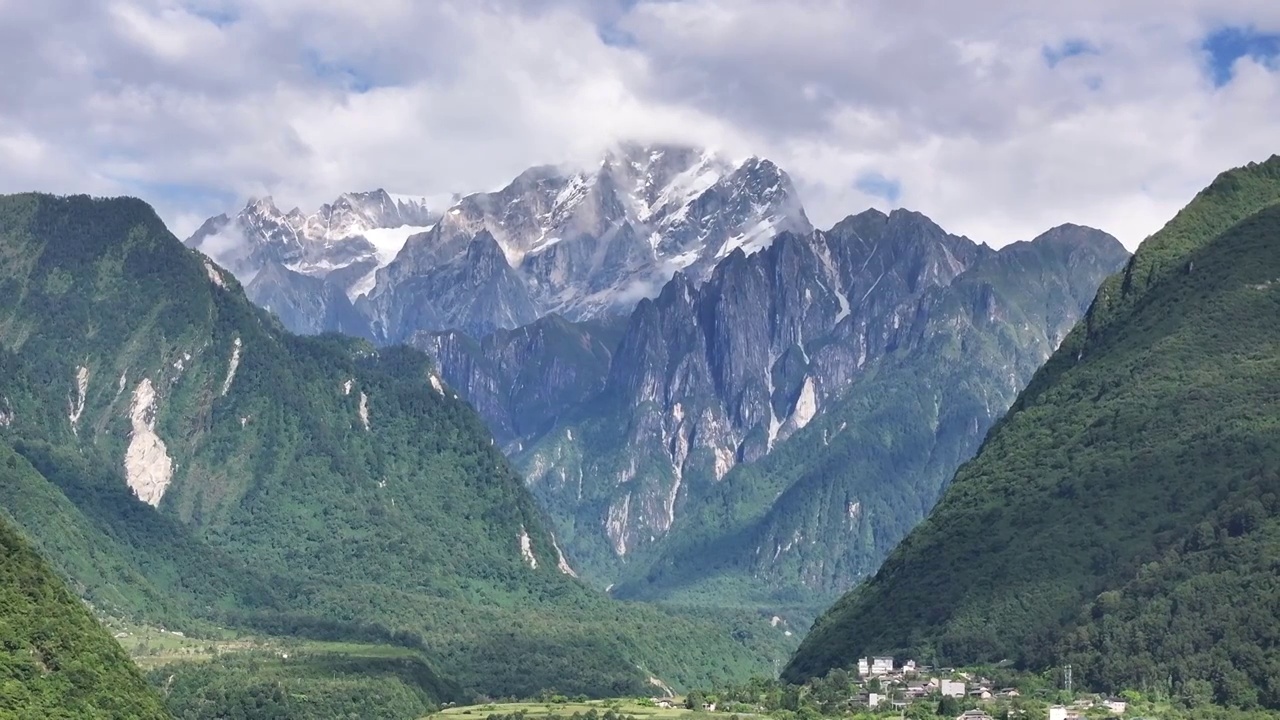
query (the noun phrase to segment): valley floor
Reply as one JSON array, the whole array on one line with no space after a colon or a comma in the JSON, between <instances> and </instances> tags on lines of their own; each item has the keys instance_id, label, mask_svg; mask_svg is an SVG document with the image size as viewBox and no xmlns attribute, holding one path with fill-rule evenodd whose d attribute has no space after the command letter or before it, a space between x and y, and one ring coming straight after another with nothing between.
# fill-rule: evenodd
<instances>
[{"instance_id":1,"label":"valley floor","mask_svg":"<svg viewBox=\"0 0 1280 720\"><path fill-rule=\"evenodd\" d=\"M592 701L492 703L481 705L450 707L428 717L429 720L485 720L491 716L510 717L518 716L531 720L538 718L567 718L576 714L585 715L593 711L601 716L610 711L622 717L630 717L639 720L665 720L677 718L711 718L714 714L704 711L695 711L684 708L674 699L670 700L674 706L665 708L636 698L618 698L614 699ZM739 715L739 717L765 717L752 715Z\"/></svg>"}]
</instances>

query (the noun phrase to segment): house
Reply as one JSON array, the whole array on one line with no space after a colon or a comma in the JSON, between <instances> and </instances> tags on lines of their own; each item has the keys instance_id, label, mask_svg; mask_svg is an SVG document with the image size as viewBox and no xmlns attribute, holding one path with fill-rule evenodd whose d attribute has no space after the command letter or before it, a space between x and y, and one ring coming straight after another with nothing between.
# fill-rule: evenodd
<instances>
[{"instance_id":1,"label":"house","mask_svg":"<svg viewBox=\"0 0 1280 720\"><path fill-rule=\"evenodd\" d=\"M989 689L984 687L977 687L967 692L968 697L976 698L982 700L988 700L992 699L993 695Z\"/></svg>"},{"instance_id":2,"label":"house","mask_svg":"<svg viewBox=\"0 0 1280 720\"><path fill-rule=\"evenodd\" d=\"M1102 704L1110 711L1115 714L1123 714L1127 708L1127 702L1121 698L1107 698Z\"/></svg>"},{"instance_id":3,"label":"house","mask_svg":"<svg viewBox=\"0 0 1280 720\"><path fill-rule=\"evenodd\" d=\"M713 702L703 704L703 709L709 712L715 712L717 705Z\"/></svg>"},{"instance_id":4,"label":"house","mask_svg":"<svg viewBox=\"0 0 1280 720\"><path fill-rule=\"evenodd\" d=\"M972 710L969 710L958 716L955 720L994 720L991 716L984 711L976 709Z\"/></svg>"},{"instance_id":5,"label":"house","mask_svg":"<svg viewBox=\"0 0 1280 720\"><path fill-rule=\"evenodd\" d=\"M946 697L961 698L965 697L966 687L964 682L954 681L944 679L940 680L939 687L940 694Z\"/></svg>"},{"instance_id":6,"label":"house","mask_svg":"<svg viewBox=\"0 0 1280 720\"><path fill-rule=\"evenodd\" d=\"M1022 694L1015 688L1005 688L998 691L997 695L1003 698L1013 698L1018 697Z\"/></svg>"},{"instance_id":7,"label":"house","mask_svg":"<svg viewBox=\"0 0 1280 720\"><path fill-rule=\"evenodd\" d=\"M894 668L894 657L874 657L870 659L870 674L873 676L891 674Z\"/></svg>"},{"instance_id":8,"label":"house","mask_svg":"<svg viewBox=\"0 0 1280 720\"><path fill-rule=\"evenodd\" d=\"M859 658L857 668L859 677L867 677L870 673L870 662L868 658Z\"/></svg>"},{"instance_id":9,"label":"house","mask_svg":"<svg viewBox=\"0 0 1280 720\"><path fill-rule=\"evenodd\" d=\"M652 701L655 706L662 709L672 709L674 706L671 700L667 698L652 698Z\"/></svg>"},{"instance_id":10,"label":"house","mask_svg":"<svg viewBox=\"0 0 1280 720\"><path fill-rule=\"evenodd\" d=\"M905 690L906 697L919 698L927 696L929 693L929 688L925 683L917 682L913 682L908 684Z\"/></svg>"},{"instance_id":11,"label":"house","mask_svg":"<svg viewBox=\"0 0 1280 720\"><path fill-rule=\"evenodd\" d=\"M917 670L917 666L914 660L909 660L904 663L903 668L904 673L915 673Z\"/></svg>"},{"instance_id":12,"label":"house","mask_svg":"<svg viewBox=\"0 0 1280 720\"><path fill-rule=\"evenodd\" d=\"M867 705L870 708L877 708L884 699L884 696L873 692L868 694Z\"/></svg>"},{"instance_id":13,"label":"house","mask_svg":"<svg viewBox=\"0 0 1280 720\"><path fill-rule=\"evenodd\" d=\"M1080 720L1086 716L1078 710L1068 708L1063 706L1055 706L1048 709L1048 720Z\"/></svg>"}]
</instances>

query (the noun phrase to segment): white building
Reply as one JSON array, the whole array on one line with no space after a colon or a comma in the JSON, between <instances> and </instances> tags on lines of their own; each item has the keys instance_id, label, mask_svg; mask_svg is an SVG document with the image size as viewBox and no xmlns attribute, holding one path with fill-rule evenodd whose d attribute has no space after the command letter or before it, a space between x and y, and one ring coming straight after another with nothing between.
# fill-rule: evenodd
<instances>
[{"instance_id":1,"label":"white building","mask_svg":"<svg viewBox=\"0 0 1280 720\"><path fill-rule=\"evenodd\" d=\"M880 694L872 692L868 694L868 708L875 708L879 706L881 702L884 698Z\"/></svg>"},{"instance_id":2,"label":"white building","mask_svg":"<svg viewBox=\"0 0 1280 720\"><path fill-rule=\"evenodd\" d=\"M872 657L870 665L870 674L873 676L886 675L891 674L894 668L894 657Z\"/></svg>"},{"instance_id":3,"label":"white building","mask_svg":"<svg viewBox=\"0 0 1280 720\"><path fill-rule=\"evenodd\" d=\"M858 661L858 673L859 677L867 677L870 673L870 662L868 658L860 658Z\"/></svg>"},{"instance_id":4,"label":"white building","mask_svg":"<svg viewBox=\"0 0 1280 720\"><path fill-rule=\"evenodd\" d=\"M1048 709L1048 720L1066 720L1067 716L1067 709L1062 706L1055 706Z\"/></svg>"},{"instance_id":5,"label":"white building","mask_svg":"<svg viewBox=\"0 0 1280 720\"><path fill-rule=\"evenodd\" d=\"M966 689L965 683L957 681L942 679L939 685L940 694L946 697L961 698L965 697Z\"/></svg>"}]
</instances>

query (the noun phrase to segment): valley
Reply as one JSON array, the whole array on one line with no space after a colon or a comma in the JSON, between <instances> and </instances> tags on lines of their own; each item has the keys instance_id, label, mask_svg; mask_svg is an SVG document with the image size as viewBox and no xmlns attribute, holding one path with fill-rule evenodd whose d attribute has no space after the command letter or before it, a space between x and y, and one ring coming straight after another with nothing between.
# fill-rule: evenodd
<instances>
[{"instance_id":1,"label":"valley","mask_svg":"<svg viewBox=\"0 0 1280 720\"><path fill-rule=\"evenodd\" d=\"M1104 231L1068 224L997 249L948 232L919 212L866 210L822 231L811 227L786 174L766 159L730 162L694 147L626 145L591 172L535 167L498 192L460 197L442 211L386 192L348 193L309 216L258 198L234 217L215 216L183 244L144 201L30 193L0 196L0 494L7 572L0 710L101 706L113 717L322 717L624 720L628 718L1009 717L1252 717L1280 710L1275 670L1276 369L1280 157L1225 172L1132 255Z\"/></svg>"}]
</instances>

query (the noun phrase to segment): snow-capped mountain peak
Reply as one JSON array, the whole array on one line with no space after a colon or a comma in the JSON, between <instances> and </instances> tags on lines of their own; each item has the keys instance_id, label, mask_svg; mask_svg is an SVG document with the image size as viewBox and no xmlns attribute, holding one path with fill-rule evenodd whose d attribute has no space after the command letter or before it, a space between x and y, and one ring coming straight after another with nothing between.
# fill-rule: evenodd
<instances>
[{"instance_id":1,"label":"snow-capped mountain peak","mask_svg":"<svg viewBox=\"0 0 1280 720\"><path fill-rule=\"evenodd\" d=\"M503 287L511 288L515 277L526 287L513 302L525 309L513 316L540 316L554 311L573 320L626 312L642 298L652 296L678 271L685 271L698 283L706 278L717 259L736 247L752 252L766 246L781 231L807 232L812 229L788 177L773 164L755 157L739 162L711 150L687 146L623 143L605 153L599 162L583 169L541 165L525 171L499 191L469 195L450 208L431 232L412 238L390 266L380 272L366 308L387 331L387 339L402 339L441 320L412 311L413 304L439 301L421 295L423 280L465 263L472 240L485 232L501 251L511 272L501 274ZM504 319L496 317L493 327L508 327Z\"/></svg>"},{"instance_id":2,"label":"snow-capped mountain peak","mask_svg":"<svg viewBox=\"0 0 1280 720\"><path fill-rule=\"evenodd\" d=\"M397 199L382 189L365 192L347 192L308 215L295 208L284 214L270 196L251 198L242 210L232 218L222 215L209 219L185 244L201 250L229 269L247 284L266 266L273 263L300 274L331 281L352 297L371 289L374 272L392 261L409 236L429 230L436 219L424 202L406 198Z\"/></svg>"},{"instance_id":3,"label":"snow-capped mountain peak","mask_svg":"<svg viewBox=\"0 0 1280 720\"><path fill-rule=\"evenodd\" d=\"M445 198L397 195L381 190L345 193L308 214L296 209L284 214L270 197L256 198L233 217L213 217L188 241L237 275L246 285L268 264L337 286L364 313L381 340L402 341L417 331L464 327L473 332L485 332L556 313L573 320L628 312L640 299L654 296L675 272L685 272L695 285L706 279L717 261L736 249L751 253L768 246L780 231L807 233L812 229L789 178L775 164L757 157L740 160L703 148L672 144L619 143L588 166L541 165L527 169L499 190ZM269 277L284 282L290 275L277 271Z\"/></svg>"}]
</instances>

